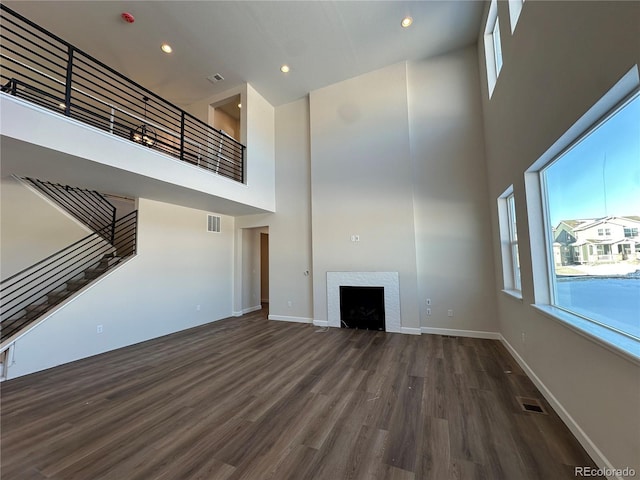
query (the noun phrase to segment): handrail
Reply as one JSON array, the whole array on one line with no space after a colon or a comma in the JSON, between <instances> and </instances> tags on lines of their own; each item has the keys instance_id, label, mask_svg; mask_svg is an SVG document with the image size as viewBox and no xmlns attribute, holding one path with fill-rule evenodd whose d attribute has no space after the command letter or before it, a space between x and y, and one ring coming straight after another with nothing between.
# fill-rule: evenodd
<instances>
[{"instance_id":1,"label":"handrail","mask_svg":"<svg viewBox=\"0 0 640 480\"><path fill-rule=\"evenodd\" d=\"M0 341L7 339L36 318L66 299L80 288L107 271L120 261L135 254L137 247L137 211L134 211L96 232L91 234L0 282ZM104 240L104 234L113 228L114 234L113 244Z\"/></svg>"},{"instance_id":2,"label":"handrail","mask_svg":"<svg viewBox=\"0 0 640 480\"><path fill-rule=\"evenodd\" d=\"M64 209L81 222L102 235L108 241L113 242L113 229L108 227L112 227L116 214L116 207L110 202L99 192L66 185L56 184L51 182L25 177L24 180L26 181Z\"/></svg>"},{"instance_id":3,"label":"handrail","mask_svg":"<svg viewBox=\"0 0 640 480\"><path fill-rule=\"evenodd\" d=\"M3 63L0 78L3 91L116 135L133 140L135 130L143 125L158 130L156 140L147 146L181 160L240 182L244 182L245 146L236 140L180 108L19 14L4 4L0 4L0 10L5 24L0 32L0 57ZM142 115L143 100L145 111Z\"/></svg>"}]
</instances>

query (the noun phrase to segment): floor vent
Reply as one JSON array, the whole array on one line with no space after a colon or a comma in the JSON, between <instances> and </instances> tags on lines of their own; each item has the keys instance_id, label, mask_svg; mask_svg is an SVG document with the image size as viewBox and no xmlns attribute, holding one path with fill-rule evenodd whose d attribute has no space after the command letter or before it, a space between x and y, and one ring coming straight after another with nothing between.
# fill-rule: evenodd
<instances>
[{"instance_id":1,"label":"floor vent","mask_svg":"<svg viewBox=\"0 0 640 480\"><path fill-rule=\"evenodd\" d=\"M212 215L208 215L207 218L207 231L210 232L220 232L221 220L222 219L218 216Z\"/></svg>"},{"instance_id":2,"label":"floor vent","mask_svg":"<svg viewBox=\"0 0 640 480\"><path fill-rule=\"evenodd\" d=\"M523 410L527 412L544 414L545 415L549 415L538 399L521 397L515 397Z\"/></svg>"}]
</instances>

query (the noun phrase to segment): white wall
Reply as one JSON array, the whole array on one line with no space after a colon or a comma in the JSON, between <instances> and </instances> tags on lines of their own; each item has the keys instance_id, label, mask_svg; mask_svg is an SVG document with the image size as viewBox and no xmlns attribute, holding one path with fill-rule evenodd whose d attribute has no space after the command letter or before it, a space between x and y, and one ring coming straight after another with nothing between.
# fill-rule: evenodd
<instances>
[{"instance_id":1,"label":"white wall","mask_svg":"<svg viewBox=\"0 0 640 480\"><path fill-rule=\"evenodd\" d=\"M211 106L233 97L240 95L242 105L240 122L241 142L247 146L246 153L246 160L247 168L245 174L246 185L249 192L258 191L264 194L262 198L263 203L262 208L271 211L275 210L275 139L275 109L248 83L240 87L231 89L188 106L187 110L193 115L210 124L214 124L215 114Z\"/></svg>"},{"instance_id":2,"label":"white wall","mask_svg":"<svg viewBox=\"0 0 640 480\"><path fill-rule=\"evenodd\" d=\"M495 300L492 287L494 280L490 222L490 204L487 200L487 186L477 54L474 46L444 56L408 63L409 119L413 176L419 307L422 327L497 332ZM431 316L426 315L426 298L431 299ZM446 316L449 309L453 310L453 317Z\"/></svg>"},{"instance_id":3,"label":"white wall","mask_svg":"<svg viewBox=\"0 0 640 480\"><path fill-rule=\"evenodd\" d=\"M396 271L400 273L401 314L403 328L445 329L496 332L494 296L487 279L494 280L491 248L480 96L478 92L477 55L473 47L436 58L397 64L311 93L311 165L314 277L314 320L326 320L326 271ZM431 298L431 316L426 315L426 298ZM360 235L360 242L350 242L351 234ZM446 316L450 308L455 316Z\"/></svg>"},{"instance_id":4,"label":"white wall","mask_svg":"<svg viewBox=\"0 0 640 480\"><path fill-rule=\"evenodd\" d=\"M276 177L276 214L237 217L236 222L237 229L269 225L269 310L271 319L311 322L313 317L312 294L312 277L304 273L311 270L311 217L309 127L309 106L308 97L276 108L275 115ZM242 284L241 279L236 279L236 298L241 296ZM242 269L239 262L236 271ZM236 311L240 307L236 303Z\"/></svg>"},{"instance_id":5,"label":"white wall","mask_svg":"<svg viewBox=\"0 0 640 480\"><path fill-rule=\"evenodd\" d=\"M400 63L311 92L310 97L312 219L314 320L327 321L326 275L328 271L390 271L399 273L402 327L415 328L420 327L417 293L416 251L414 225L412 168L409 140L406 63ZM360 242L350 242L353 234L359 235Z\"/></svg>"},{"instance_id":6,"label":"white wall","mask_svg":"<svg viewBox=\"0 0 640 480\"><path fill-rule=\"evenodd\" d=\"M246 115L246 167L245 177L247 188L271 193L264 198L268 210L275 211L275 109L254 89L247 84L247 92L246 107L242 109L242 115Z\"/></svg>"},{"instance_id":7,"label":"white wall","mask_svg":"<svg viewBox=\"0 0 640 480\"><path fill-rule=\"evenodd\" d=\"M504 63L491 100L488 99L482 40L478 46L489 182L489 203L494 206L497 198L510 184L514 184L522 277L522 302L502 293L498 227L496 208L491 208L499 323L501 333L537 377L539 382L563 409L560 413L594 459L601 466L632 467L639 472L640 372L637 363L569 329L561 323L534 310L533 270L523 175L526 169L542 154L634 65L640 63L640 45L637 40L640 21L640 4L635 2L532 2L526 1L514 33L510 32L507 2L498 2Z\"/></svg>"},{"instance_id":8,"label":"white wall","mask_svg":"<svg viewBox=\"0 0 640 480\"><path fill-rule=\"evenodd\" d=\"M89 235L92 231L75 220L48 201L17 180L11 177L2 177L0 187L0 240L1 244L0 255L0 267L2 280L34 264L56 252Z\"/></svg>"},{"instance_id":9,"label":"white wall","mask_svg":"<svg viewBox=\"0 0 640 480\"><path fill-rule=\"evenodd\" d=\"M167 334L230 316L232 311L233 245L234 219L222 215L221 233L206 232L207 212L148 200L139 199L139 234L138 255L110 274L64 307L56 312L15 343L15 364L9 365L8 377L12 378ZM97 334L97 325L103 325L103 334Z\"/></svg>"}]
</instances>

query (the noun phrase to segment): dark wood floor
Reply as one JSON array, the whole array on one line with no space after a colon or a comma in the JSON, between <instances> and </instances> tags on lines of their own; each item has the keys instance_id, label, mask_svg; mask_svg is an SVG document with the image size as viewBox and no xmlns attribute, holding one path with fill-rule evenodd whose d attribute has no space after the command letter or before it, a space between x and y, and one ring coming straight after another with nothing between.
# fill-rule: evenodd
<instances>
[{"instance_id":1,"label":"dark wood floor","mask_svg":"<svg viewBox=\"0 0 640 480\"><path fill-rule=\"evenodd\" d=\"M595 465L498 341L425 335L417 336L339 329L324 330L308 325L268 321L264 311L238 318L229 319L3 383L1 395L1 479L97 480L204 479L292 480L383 479L387 480L449 479L575 479L573 466ZM524 412L515 397L540 398L549 415Z\"/></svg>"}]
</instances>

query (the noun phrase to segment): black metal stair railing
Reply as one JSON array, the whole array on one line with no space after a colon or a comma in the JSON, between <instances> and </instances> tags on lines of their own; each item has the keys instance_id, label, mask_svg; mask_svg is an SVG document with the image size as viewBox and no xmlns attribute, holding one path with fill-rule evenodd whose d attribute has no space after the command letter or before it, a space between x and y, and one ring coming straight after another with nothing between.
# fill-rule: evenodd
<instances>
[{"instance_id":1,"label":"black metal stair railing","mask_svg":"<svg viewBox=\"0 0 640 480\"><path fill-rule=\"evenodd\" d=\"M0 344L12 338L39 317L68 298L125 259L135 255L137 247L137 210L116 221L113 226L114 236L113 244L104 240L104 232L95 232L37 263L0 282ZM109 230L113 227L109 225L103 230Z\"/></svg>"},{"instance_id":2,"label":"black metal stair railing","mask_svg":"<svg viewBox=\"0 0 640 480\"><path fill-rule=\"evenodd\" d=\"M26 177L24 180L48 197L81 222L96 232L100 233L104 238L113 244L114 229L105 227L115 226L116 207L99 192L40 180Z\"/></svg>"},{"instance_id":3,"label":"black metal stair railing","mask_svg":"<svg viewBox=\"0 0 640 480\"><path fill-rule=\"evenodd\" d=\"M189 163L240 182L244 182L245 146L223 132L212 127L121 74L0 3L0 54L1 64L0 77L1 91L26 100L116 135L136 142Z\"/></svg>"}]
</instances>

